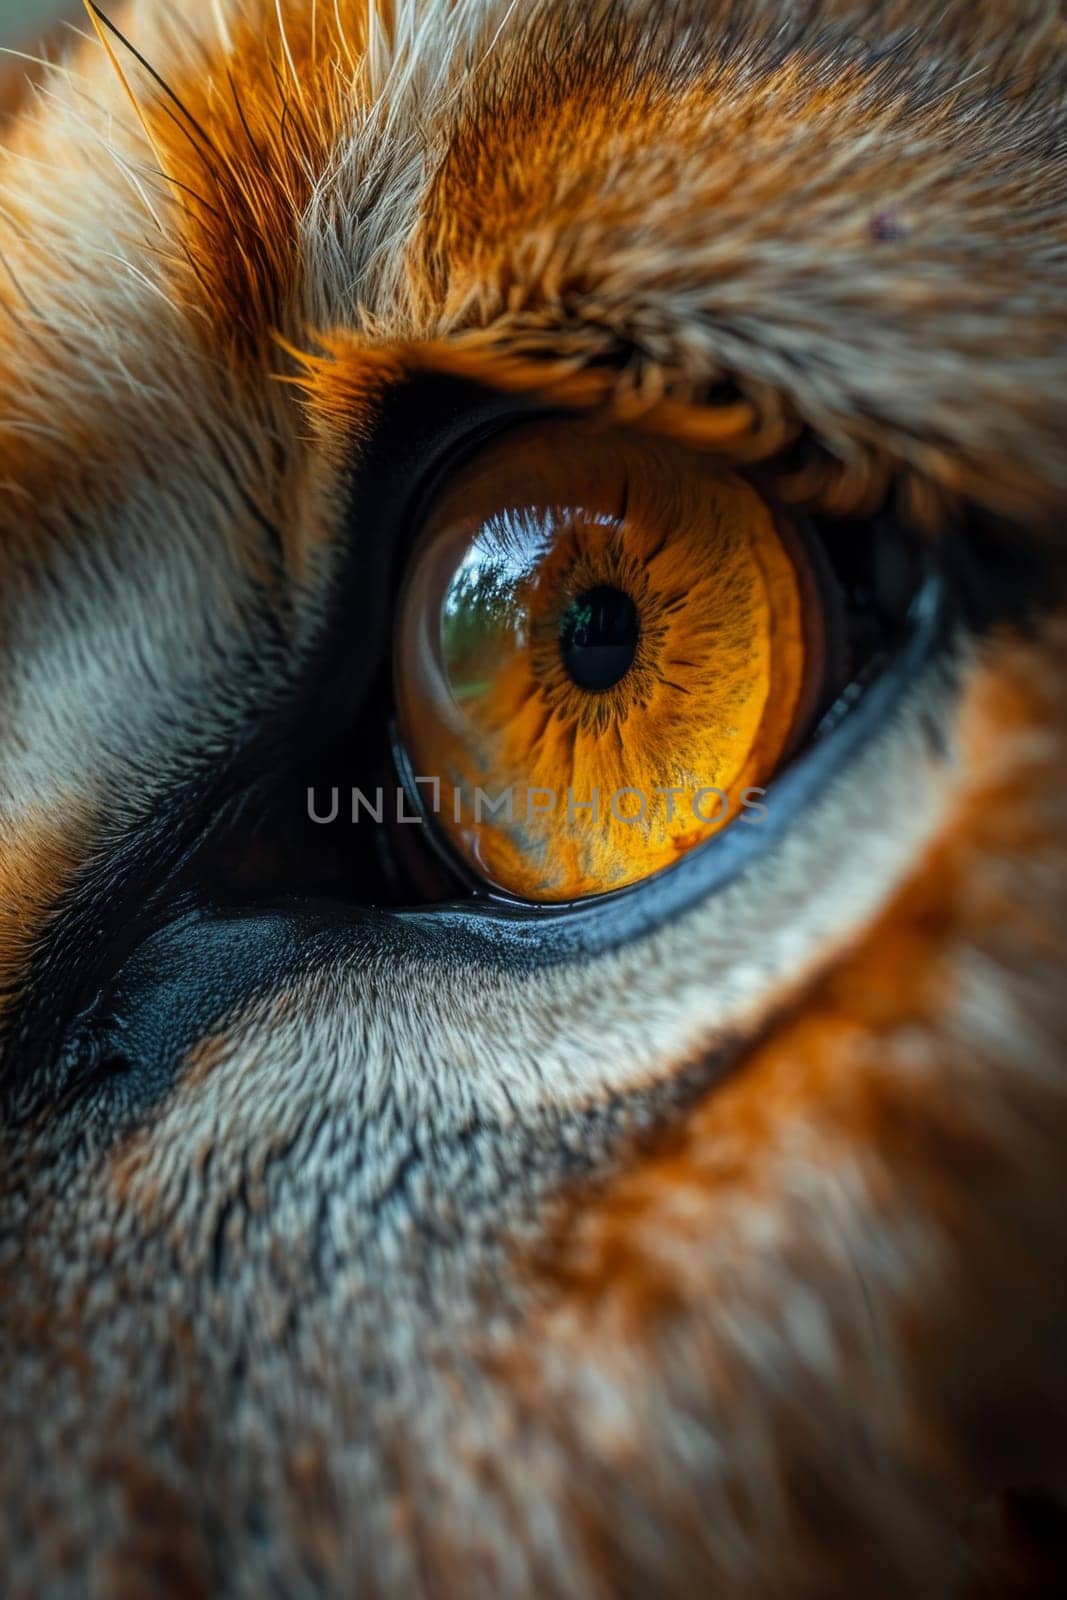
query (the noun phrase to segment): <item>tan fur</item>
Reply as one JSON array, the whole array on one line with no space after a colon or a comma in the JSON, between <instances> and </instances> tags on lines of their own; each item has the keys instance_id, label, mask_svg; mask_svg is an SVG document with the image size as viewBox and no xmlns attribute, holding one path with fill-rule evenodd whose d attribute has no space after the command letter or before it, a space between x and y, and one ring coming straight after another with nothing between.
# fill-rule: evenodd
<instances>
[{"instance_id":1,"label":"tan fur","mask_svg":"<svg viewBox=\"0 0 1067 1600\"><path fill-rule=\"evenodd\" d=\"M1064 1486L1065 873L1062 528L1067 499L1063 17L1055 4L720 0L500 3L495 0L230 0L175 10L139 0L88 20L85 40L6 129L0 172L0 1080L6 1094L0 1170L1 1561L11 1596L261 1594L927 1596L1057 1593L1056 1517L1026 1529L1025 1509ZM208 794L257 728L282 741L326 627L347 548L372 556L352 506L400 388L439 376L674 438L739 465L800 509L871 519L885 508L935 546L960 538L976 562L1035 563L1028 605L994 628L958 627L942 660L916 675L892 720L739 880L616 948L526 968L416 936L354 906L343 931L306 920L262 973L176 897L142 927L151 895L167 893L173 797ZM79 1098L61 1069L73 1025L41 1055L27 1021L61 968L100 956L102 991L118 974L154 973L163 1086L107 1080ZM214 1010L189 1044L165 980L191 959Z\"/></svg>"}]
</instances>

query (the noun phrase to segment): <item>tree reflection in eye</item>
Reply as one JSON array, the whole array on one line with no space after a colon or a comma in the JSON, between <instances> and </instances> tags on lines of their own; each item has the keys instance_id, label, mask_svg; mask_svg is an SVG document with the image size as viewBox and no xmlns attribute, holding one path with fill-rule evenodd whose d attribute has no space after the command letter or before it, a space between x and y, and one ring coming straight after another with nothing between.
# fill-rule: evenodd
<instances>
[{"instance_id":1,"label":"tree reflection in eye","mask_svg":"<svg viewBox=\"0 0 1067 1600\"><path fill-rule=\"evenodd\" d=\"M445 794L440 830L466 866L489 885L531 900L568 901L632 884L670 865L741 815L743 793L772 775L817 700L825 658L821 596L803 541L746 480L693 451L573 420L521 426L495 440L455 475L432 510L411 559L395 637L396 705L401 740L414 771L437 775ZM473 802L478 791L604 796L604 824L591 831L575 809L480 815ZM650 797L637 818L608 809L608 797L626 790ZM692 796L715 788L728 797L720 813L692 810ZM677 790L686 800L673 813L665 797Z\"/></svg>"},{"instance_id":2,"label":"tree reflection in eye","mask_svg":"<svg viewBox=\"0 0 1067 1600\"><path fill-rule=\"evenodd\" d=\"M637 609L631 597L622 590L608 585L600 585L577 596L563 617L560 629L560 647L565 668L577 686L591 692L604 692L622 680L633 665L640 637L640 624Z\"/></svg>"}]
</instances>

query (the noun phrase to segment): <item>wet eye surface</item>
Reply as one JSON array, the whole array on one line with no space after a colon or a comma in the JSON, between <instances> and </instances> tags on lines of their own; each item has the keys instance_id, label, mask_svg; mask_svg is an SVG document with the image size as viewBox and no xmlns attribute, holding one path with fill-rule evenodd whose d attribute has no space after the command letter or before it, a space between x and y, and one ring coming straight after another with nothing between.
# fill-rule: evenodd
<instances>
[{"instance_id":1,"label":"wet eye surface","mask_svg":"<svg viewBox=\"0 0 1067 1600\"><path fill-rule=\"evenodd\" d=\"M736 473L680 447L563 420L518 427L487 447L452 478L431 509L411 558L395 636L395 703L405 758L424 798L433 795L434 825L453 856L476 881L529 902L561 903L615 891L657 874L735 822L757 814L762 790L802 737L826 694L840 629L840 597L802 530Z\"/></svg>"},{"instance_id":2,"label":"wet eye surface","mask_svg":"<svg viewBox=\"0 0 1067 1600\"><path fill-rule=\"evenodd\" d=\"M613 687L625 677L635 662L642 635L639 611L632 597L621 587L600 585L577 596L562 618L559 630L560 652L564 670L577 687L592 692L603 691Z\"/></svg>"}]
</instances>

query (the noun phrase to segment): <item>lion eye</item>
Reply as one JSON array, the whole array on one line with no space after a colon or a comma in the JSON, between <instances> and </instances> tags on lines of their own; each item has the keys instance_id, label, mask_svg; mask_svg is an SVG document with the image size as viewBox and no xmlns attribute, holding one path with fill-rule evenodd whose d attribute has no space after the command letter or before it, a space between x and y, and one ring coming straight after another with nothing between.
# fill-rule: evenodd
<instances>
[{"instance_id":1,"label":"lion eye","mask_svg":"<svg viewBox=\"0 0 1067 1600\"><path fill-rule=\"evenodd\" d=\"M448 851L476 882L530 902L568 902L630 886L662 871L745 815L809 727L826 689L835 609L806 534L741 476L679 446L563 420L529 424L502 435L457 472L431 507L409 564L397 628L394 673L399 730L407 766L436 796L436 827Z\"/></svg>"}]
</instances>

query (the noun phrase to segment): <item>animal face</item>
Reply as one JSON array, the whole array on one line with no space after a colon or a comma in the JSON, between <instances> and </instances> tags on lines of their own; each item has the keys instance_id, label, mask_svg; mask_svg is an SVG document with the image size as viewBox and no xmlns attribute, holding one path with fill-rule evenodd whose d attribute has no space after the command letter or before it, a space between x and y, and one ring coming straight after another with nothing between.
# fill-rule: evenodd
<instances>
[{"instance_id":1,"label":"animal face","mask_svg":"<svg viewBox=\"0 0 1067 1600\"><path fill-rule=\"evenodd\" d=\"M221 0L173 8L136 0L99 11L10 110L0 164L0 1220L5 1592L14 1595L376 1594L837 1596L1056 1593L1064 1415L1064 617L1064 23L1056 5L654 0Z\"/></svg>"}]
</instances>

